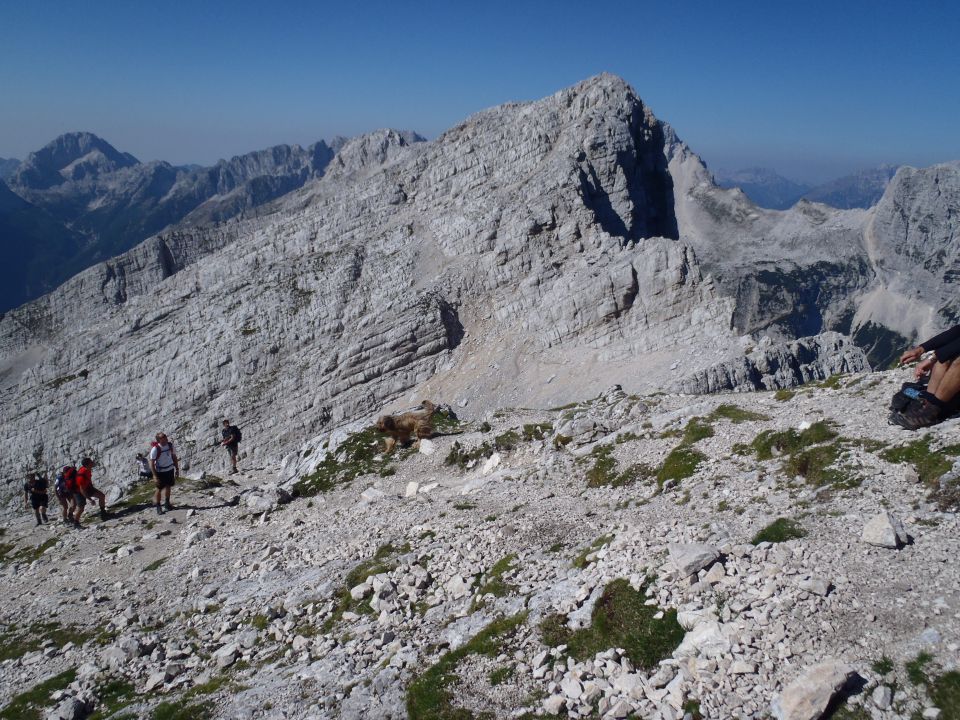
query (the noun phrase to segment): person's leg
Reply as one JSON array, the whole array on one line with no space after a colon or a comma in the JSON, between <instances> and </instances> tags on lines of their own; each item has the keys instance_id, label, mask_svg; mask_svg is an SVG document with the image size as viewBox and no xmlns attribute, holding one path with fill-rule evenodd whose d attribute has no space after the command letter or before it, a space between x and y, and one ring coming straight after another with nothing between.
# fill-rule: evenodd
<instances>
[{"instance_id":1,"label":"person's leg","mask_svg":"<svg viewBox=\"0 0 960 720\"><path fill-rule=\"evenodd\" d=\"M154 495L154 504L156 508L157 514L162 514L163 510L162 511L161 505L162 481L158 478L156 485L156 489Z\"/></svg>"},{"instance_id":2,"label":"person's leg","mask_svg":"<svg viewBox=\"0 0 960 720\"><path fill-rule=\"evenodd\" d=\"M36 525L38 526L42 524L41 515L40 511L39 506L35 501L32 505L36 520Z\"/></svg>"},{"instance_id":3,"label":"person's leg","mask_svg":"<svg viewBox=\"0 0 960 720\"><path fill-rule=\"evenodd\" d=\"M960 362L951 361L946 363L937 363L931 375L931 385L933 385L934 377L940 365L944 366L940 373L935 386L928 386L928 391L944 404L950 403L960 390Z\"/></svg>"},{"instance_id":4,"label":"person's leg","mask_svg":"<svg viewBox=\"0 0 960 720\"><path fill-rule=\"evenodd\" d=\"M47 500L44 500L41 505L40 509L40 513L42 518L45 523L49 522L47 515Z\"/></svg>"},{"instance_id":5,"label":"person's leg","mask_svg":"<svg viewBox=\"0 0 960 720\"><path fill-rule=\"evenodd\" d=\"M927 387L927 391L932 394L936 395L939 387L943 379L950 369L955 364L952 360L944 362L936 362L931 370L930 377Z\"/></svg>"},{"instance_id":6,"label":"person's leg","mask_svg":"<svg viewBox=\"0 0 960 720\"><path fill-rule=\"evenodd\" d=\"M76 509L74 515L74 524L79 528L81 524L81 518L85 508L86 502L86 498L81 495L78 495L76 501Z\"/></svg>"},{"instance_id":7,"label":"person's leg","mask_svg":"<svg viewBox=\"0 0 960 720\"><path fill-rule=\"evenodd\" d=\"M165 507L172 510L173 509L171 501L171 494L172 486L168 485L165 489L164 493L165 495Z\"/></svg>"}]
</instances>

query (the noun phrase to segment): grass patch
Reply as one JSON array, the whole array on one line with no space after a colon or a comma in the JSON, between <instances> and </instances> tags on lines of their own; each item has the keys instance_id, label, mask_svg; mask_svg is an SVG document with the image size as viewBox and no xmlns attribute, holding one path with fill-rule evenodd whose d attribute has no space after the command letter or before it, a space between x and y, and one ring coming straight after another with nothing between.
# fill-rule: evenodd
<instances>
[{"instance_id":1,"label":"grass patch","mask_svg":"<svg viewBox=\"0 0 960 720\"><path fill-rule=\"evenodd\" d=\"M453 508L459 510L471 510L476 509L477 505L473 503L467 502L457 502L453 504Z\"/></svg>"},{"instance_id":2,"label":"grass patch","mask_svg":"<svg viewBox=\"0 0 960 720\"><path fill-rule=\"evenodd\" d=\"M587 567L592 561L588 560L588 556L601 548L605 544L609 543L614 538L613 534L606 534L597 538L588 546L581 551L572 561L572 566L579 569Z\"/></svg>"},{"instance_id":3,"label":"grass patch","mask_svg":"<svg viewBox=\"0 0 960 720\"><path fill-rule=\"evenodd\" d=\"M494 621L461 647L444 655L431 667L413 681L408 687L406 703L407 714L410 720L470 720L476 716L471 711L453 706L454 695L448 688L457 681L456 667L468 655L481 654L492 658L498 655L505 643L526 619L526 612L515 616Z\"/></svg>"},{"instance_id":4,"label":"grass patch","mask_svg":"<svg viewBox=\"0 0 960 720\"><path fill-rule=\"evenodd\" d=\"M394 570L398 564L395 555L411 551L408 543L396 549L388 543L378 548L373 557L358 564L347 575L343 584L335 595L336 604L332 613L321 626L320 631L327 634L342 617L345 612L352 612L359 615L373 613L368 596L355 601L349 593L352 588L365 582L369 577Z\"/></svg>"},{"instance_id":5,"label":"grass patch","mask_svg":"<svg viewBox=\"0 0 960 720\"><path fill-rule=\"evenodd\" d=\"M690 477L694 474L705 457L702 453L682 443L670 452L656 474L656 479L660 485L673 480L680 480Z\"/></svg>"},{"instance_id":6,"label":"grass patch","mask_svg":"<svg viewBox=\"0 0 960 720\"><path fill-rule=\"evenodd\" d=\"M815 384L815 387L829 389L834 389L840 386L841 381L844 376L841 374L834 374L819 383Z\"/></svg>"},{"instance_id":7,"label":"grass patch","mask_svg":"<svg viewBox=\"0 0 960 720\"><path fill-rule=\"evenodd\" d=\"M6 559L12 562L21 562L29 564L37 560L48 550L54 546L59 542L59 537L51 537L38 545L21 549Z\"/></svg>"},{"instance_id":8,"label":"grass patch","mask_svg":"<svg viewBox=\"0 0 960 720\"><path fill-rule=\"evenodd\" d=\"M143 572L151 572L157 570L170 558L166 557L162 557L150 563L143 568Z\"/></svg>"},{"instance_id":9,"label":"grass patch","mask_svg":"<svg viewBox=\"0 0 960 720\"><path fill-rule=\"evenodd\" d=\"M26 691L12 698L10 702L0 710L0 719L7 720L41 720L43 711L50 705L50 696L56 691L65 689L76 679L76 669L69 669L38 684Z\"/></svg>"},{"instance_id":10,"label":"grass patch","mask_svg":"<svg viewBox=\"0 0 960 720\"><path fill-rule=\"evenodd\" d=\"M701 440L714 436L714 431L708 420L694 416L687 424L683 433L683 444L688 445L692 445Z\"/></svg>"},{"instance_id":11,"label":"grass patch","mask_svg":"<svg viewBox=\"0 0 960 720\"><path fill-rule=\"evenodd\" d=\"M960 444L944 446L937 450L931 449L931 436L926 436L903 446L891 448L881 453L880 457L889 462L899 464L909 464L913 466L921 481L928 485L933 485L941 476L953 467L953 458L960 455Z\"/></svg>"},{"instance_id":12,"label":"grass patch","mask_svg":"<svg viewBox=\"0 0 960 720\"><path fill-rule=\"evenodd\" d=\"M588 487L620 487L632 484L640 480L651 477L655 474L654 470L643 464L634 464L621 472L617 472L618 462L612 455L613 447L606 445L600 445L593 448L590 455L594 460L594 464L586 473Z\"/></svg>"},{"instance_id":13,"label":"grass patch","mask_svg":"<svg viewBox=\"0 0 960 720\"><path fill-rule=\"evenodd\" d=\"M950 671L936 678L930 682L927 689L930 697L936 707L942 710L941 720L957 720L960 716L960 671Z\"/></svg>"},{"instance_id":14,"label":"grass patch","mask_svg":"<svg viewBox=\"0 0 960 720\"><path fill-rule=\"evenodd\" d=\"M722 404L715 409L706 419L711 422L723 419L728 420L734 424L738 424L751 421L765 421L770 420L770 417L764 414L747 410L731 404Z\"/></svg>"},{"instance_id":15,"label":"grass patch","mask_svg":"<svg viewBox=\"0 0 960 720\"><path fill-rule=\"evenodd\" d=\"M790 429L783 431L768 430L761 433L748 446L738 445L734 447L734 452L741 454L755 453L759 460L767 460L780 456L782 471L790 477L800 476L808 483L818 487L828 485L840 488L850 488L859 485L861 479L836 465L845 446L859 442L840 437L828 422L820 421L801 431Z\"/></svg>"},{"instance_id":16,"label":"grass patch","mask_svg":"<svg viewBox=\"0 0 960 720\"><path fill-rule=\"evenodd\" d=\"M515 672L515 666L511 664L500 668L495 669L489 673L488 678L491 686L497 686L512 678Z\"/></svg>"},{"instance_id":17,"label":"grass patch","mask_svg":"<svg viewBox=\"0 0 960 720\"><path fill-rule=\"evenodd\" d=\"M460 430L460 421L454 414L447 409L442 409L437 408L433 413L431 417L431 423L436 433L443 434L449 434L454 433Z\"/></svg>"},{"instance_id":18,"label":"grass patch","mask_svg":"<svg viewBox=\"0 0 960 720\"><path fill-rule=\"evenodd\" d=\"M905 663L905 668L907 676L910 682L915 685L924 685L928 683L928 676L926 667L933 658L928 652L922 651L912 660Z\"/></svg>"},{"instance_id":19,"label":"grass patch","mask_svg":"<svg viewBox=\"0 0 960 720\"><path fill-rule=\"evenodd\" d=\"M185 705L181 702L171 701L165 701L156 706L150 716L151 720L209 720L212 716L212 708L211 704L207 702Z\"/></svg>"},{"instance_id":20,"label":"grass patch","mask_svg":"<svg viewBox=\"0 0 960 720\"><path fill-rule=\"evenodd\" d=\"M873 671L882 676L886 675L893 671L894 667L893 661L888 657L884 655L879 660L874 662L871 667L872 667Z\"/></svg>"},{"instance_id":21,"label":"grass patch","mask_svg":"<svg viewBox=\"0 0 960 720\"><path fill-rule=\"evenodd\" d=\"M793 429L778 432L770 430L762 432L752 441L751 446L759 460L767 460L772 458L777 454L791 455L817 444L821 444L839 437L828 423L822 421L813 424L808 428L799 432Z\"/></svg>"},{"instance_id":22,"label":"grass patch","mask_svg":"<svg viewBox=\"0 0 960 720\"><path fill-rule=\"evenodd\" d=\"M480 599L475 599L471 605L471 612L484 607L484 596L491 595L498 597L504 597L512 593L517 589L515 585L505 582L503 578L513 567L513 563L516 559L516 554L509 554L499 560L485 573L482 584L477 593Z\"/></svg>"},{"instance_id":23,"label":"grass patch","mask_svg":"<svg viewBox=\"0 0 960 720\"><path fill-rule=\"evenodd\" d=\"M541 441L547 438L554 430L552 423L536 423L534 424L524 424L522 427L522 436L525 441L529 442L535 440Z\"/></svg>"},{"instance_id":24,"label":"grass patch","mask_svg":"<svg viewBox=\"0 0 960 720\"><path fill-rule=\"evenodd\" d=\"M62 647L70 642L79 647L94 637L92 633L67 626L63 626L56 622L34 623L27 627L21 629L11 626L0 634L0 662L8 660L21 658L28 653L39 650L47 641L51 641L57 648Z\"/></svg>"},{"instance_id":25,"label":"grass patch","mask_svg":"<svg viewBox=\"0 0 960 720\"><path fill-rule=\"evenodd\" d=\"M659 611L657 607L645 604L647 598L643 589L635 591L626 579L620 578L609 583L593 609L590 627L574 631L568 629L560 616L548 616L541 625L541 634L544 642L552 648L565 644L570 655L579 660L592 659L597 653L612 648L622 648L635 667L649 670L657 666L660 660L670 657L684 637L684 631L677 621L675 608L665 611L661 619L653 618Z\"/></svg>"},{"instance_id":26,"label":"grass patch","mask_svg":"<svg viewBox=\"0 0 960 720\"><path fill-rule=\"evenodd\" d=\"M762 542L777 543L783 542L794 539L798 539L806 536L806 532L800 524L790 519L781 517L771 523L758 532L753 538L751 542L756 545Z\"/></svg>"},{"instance_id":27,"label":"grass patch","mask_svg":"<svg viewBox=\"0 0 960 720\"><path fill-rule=\"evenodd\" d=\"M792 399L797 394L793 391L788 389L778 389L774 394L774 399L781 402L786 402Z\"/></svg>"},{"instance_id":28,"label":"grass patch","mask_svg":"<svg viewBox=\"0 0 960 720\"><path fill-rule=\"evenodd\" d=\"M312 473L302 476L293 486L295 496L306 497L329 491L341 484L348 484L358 477L369 474L381 474L391 467L391 461L405 459L416 451L411 448L399 449L388 455L381 453L380 440L381 436L375 427L370 427L349 436L335 451L331 452L317 465Z\"/></svg>"},{"instance_id":29,"label":"grass patch","mask_svg":"<svg viewBox=\"0 0 960 720\"><path fill-rule=\"evenodd\" d=\"M125 679L112 679L96 690L97 702L95 711L86 720L104 720L113 716L136 701L138 697L135 686Z\"/></svg>"}]
</instances>

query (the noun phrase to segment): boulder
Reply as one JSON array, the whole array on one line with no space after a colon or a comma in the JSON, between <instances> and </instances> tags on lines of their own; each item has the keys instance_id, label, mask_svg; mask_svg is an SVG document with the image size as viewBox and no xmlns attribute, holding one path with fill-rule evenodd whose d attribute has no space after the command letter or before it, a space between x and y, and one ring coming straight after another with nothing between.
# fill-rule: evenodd
<instances>
[{"instance_id":1,"label":"boulder","mask_svg":"<svg viewBox=\"0 0 960 720\"><path fill-rule=\"evenodd\" d=\"M908 536L901 521L893 515L885 511L878 514L868 521L864 527L861 538L865 542L874 546L895 549L907 544Z\"/></svg>"},{"instance_id":2,"label":"boulder","mask_svg":"<svg viewBox=\"0 0 960 720\"><path fill-rule=\"evenodd\" d=\"M668 546L670 562L678 578L688 577L707 567L720 557L720 551L714 546L696 543L684 544L672 543Z\"/></svg>"},{"instance_id":3,"label":"boulder","mask_svg":"<svg viewBox=\"0 0 960 720\"><path fill-rule=\"evenodd\" d=\"M774 699L771 705L771 713L776 720L816 720L820 718L837 692L843 687L855 672L850 665L831 659L821 663L806 670Z\"/></svg>"}]
</instances>

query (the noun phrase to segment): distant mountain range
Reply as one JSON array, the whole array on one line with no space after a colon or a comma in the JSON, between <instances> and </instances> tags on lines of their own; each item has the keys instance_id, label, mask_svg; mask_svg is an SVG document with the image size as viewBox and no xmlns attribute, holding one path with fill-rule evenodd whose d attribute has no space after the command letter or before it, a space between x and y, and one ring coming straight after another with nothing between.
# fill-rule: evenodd
<instances>
[{"instance_id":1,"label":"distant mountain range","mask_svg":"<svg viewBox=\"0 0 960 720\"><path fill-rule=\"evenodd\" d=\"M12 158L0 158L0 181L6 181L14 172L20 164L19 160Z\"/></svg>"},{"instance_id":2,"label":"distant mountain range","mask_svg":"<svg viewBox=\"0 0 960 720\"><path fill-rule=\"evenodd\" d=\"M146 238L172 226L219 222L244 215L320 176L346 139L336 138L328 144L322 140L304 149L297 145L280 145L218 162L213 167L177 166L161 161L144 163L89 132L65 133L21 162L0 160L0 235L7 257L0 274L0 312L4 312L49 291L82 269L132 248Z\"/></svg>"},{"instance_id":3,"label":"distant mountain range","mask_svg":"<svg viewBox=\"0 0 960 720\"><path fill-rule=\"evenodd\" d=\"M730 172L722 170L715 173L716 183L723 188L739 187L757 206L772 209L788 209L801 199L826 204L840 209L867 208L873 206L881 197L887 185L895 174L899 166L893 165L882 165L876 168L867 169L817 186L796 182L779 175L775 170L754 167Z\"/></svg>"}]
</instances>

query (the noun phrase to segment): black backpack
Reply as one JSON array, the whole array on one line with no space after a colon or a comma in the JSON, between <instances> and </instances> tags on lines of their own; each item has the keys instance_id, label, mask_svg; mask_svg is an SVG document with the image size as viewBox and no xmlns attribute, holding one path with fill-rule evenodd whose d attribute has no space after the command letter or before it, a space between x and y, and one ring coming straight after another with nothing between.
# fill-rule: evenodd
<instances>
[{"instance_id":1,"label":"black backpack","mask_svg":"<svg viewBox=\"0 0 960 720\"><path fill-rule=\"evenodd\" d=\"M229 428L229 429L233 437L235 442L238 443L242 441L242 435L241 431L238 426L232 425Z\"/></svg>"}]
</instances>

